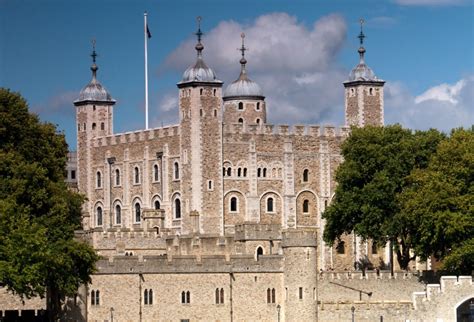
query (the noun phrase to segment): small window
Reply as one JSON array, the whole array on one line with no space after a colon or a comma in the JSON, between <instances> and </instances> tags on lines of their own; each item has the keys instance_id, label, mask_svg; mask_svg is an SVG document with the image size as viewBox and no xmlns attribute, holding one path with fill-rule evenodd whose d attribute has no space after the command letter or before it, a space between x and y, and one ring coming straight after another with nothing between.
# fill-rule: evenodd
<instances>
[{"instance_id":1,"label":"small window","mask_svg":"<svg viewBox=\"0 0 474 322\"><path fill-rule=\"evenodd\" d=\"M256 124L260 124L260 119L258 117L256 120Z\"/></svg>"},{"instance_id":2,"label":"small window","mask_svg":"<svg viewBox=\"0 0 474 322\"><path fill-rule=\"evenodd\" d=\"M213 190L213 181L212 180L208 180L208 190L211 191Z\"/></svg>"},{"instance_id":3,"label":"small window","mask_svg":"<svg viewBox=\"0 0 474 322\"><path fill-rule=\"evenodd\" d=\"M238 123L243 124L243 118L239 118L238 121Z\"/></svg>"},{"instance_id":4,"label":"small window","mask_svg":"<svg viewBox=\"0 0 474 322\"><path fill-rule=\"evenodd\" d=\"M302 300L303 298L303 287L299 287L299 299Z\"/></svg>"},{"instance_id":5,"label":"small window","mask_svg":"<svg viewBox=\"0 0 474 322\"><path fill-rule=\"evenodd\" d=\"M180 199L176 198L174 203L175 205L175 219L180 219L181 217L181 204Z\"/></svg>"},{"instance_id":6,"label":"small window","mask_svg":"<svg viewBox=\"0 0 474 322\"><path fill-rule=\"evenodd\" d=\"M190 291L185 292L184 290L181 294L181 303L184 304L189 304L190 302Z\"/></svg>"},{"instance_id":7,"label":"small window","mask_svg":"<svg viewBox=\"0 0 474 322\"><path fill-rule=\"evenodd\" d=\"M233 212L237 212L238 210L238 204L237 204L238 202L236 197L231 197L230 202L230 211Z\"/></svg>"},{"instance_id":8,"label":"small window","mask_svg":"<svg viewBox=\"0 0 474 322\"><path fill-rule=\"evenodd\" d=\"M244 168L243 171L243 177L247 177L247 168Z\"/></svg>"},{"instance_id":9,"label":"small window","mask_svg":"<svg viewBox=\"0 0 474 322\"><path fill-rule=\"evenodd\" d=\"M116 205L115 208L115 223L118 225L122 224L121 223L121 209L120 205Z\"/></svg>"},{"instance_id":10,"label":"small window","mask_svg":"<svg viewBox=\"0 0 474 322\"><path fill-rule=\"evenodd\" d=\"M98 290L92 290L91 293L91 305L96 306L100 305L100 291Z\"/></svg>"},{"instance_id":11,"label":"small window","mask_svg":"<svg viewBox=\"0 0 474 322\"><path fill-rule=\"evenodd\" d=\"M227 168L223 167L223 175L225 178L226 174L226 169Z\"/></svg>"},{"instance_id":12,"label":"small window","mask_svg":"<svg viewBox=\"0 0 474 322\"><path fill-rule=\"evenodd\" d=\"M269 197L267 200L267 201L266 205L267 204L266 208L267 212L274 212L274 201L273 197Z\"/></svg>"},{"instance_id":13,"label":"small window","mask_svg":"<svg viewBox=\"0 0 474 322\"><path fill-rule=\"evenodd\" d=\"M99 170L96 174L96 182L97 188L101 188L102 186L102 182L101 173Z\"/></svg>"},{"instance_id":14,"label":"small window","mask_svg":"<svg viewBox=\"0 0 474 322\"><path fill-rule=\"evenodd\" d=\"M86 123L83 123L83 129L85 132L86 128Z\"/></svg>"},{"instance_id":15,"label":"small window","mask_svg":"<svg viewBox=\"0 0 474 322\"><path fill-rule=\"evenodd\" d=\"M214 109L214 117L217 117L217 111L218 110Z\"/></svg>"},{"instance_id":16,"label":"small window","mask_svg":"<svg viewBox=\"0 0 474 322\"><path fill-rule=\"evenodd\" d=\"M92 130L96 130L96 123L92 123Z\"/></svg>"},{"instance_id":17,"label":"small window","mask_svg":"<svg viewBox=\"0 0 474 322\"><path fill-rule=\"evenodd\" d=\"M179 166L178 162L175 162L174 165L174 178L175 180L179 180L180 176Z\"/></svg>"},{"instance_id":18,"label":"small window","mask_svg":"<svg viewBox=\"0 0 474 322\"><path fill-rule=\"evenodd\" d=\"M261 168L258 168L257 171L257 177L261 177Z\"/></svg>"},{"instance_id":19,"label":"small window","mask_svg":"<svg viewBox=\"0 0 474 322\"><path fill-rule=\"evenodd\" d=\"M155 182L158 182L160 178L159 173L159 169L158 165L155 164L153 167L153 178Z\"/></svg>"},{"instance_id":20,"label":"small window","mask_svg":"<svg viewBox=\"0 0 474 322\"><path fill-rule=\"evenodd\" d=\"M78 131L81 131L81 127L79 122L78 125Z\"/></svg>"},{"instance_id":21,"label":"small window","mask_svg":"<svg viewBox=\"0 0 474 322\"><path fill-rule=\"evenodd\" d=\"M216 288L215 293L215 303L218 304L223 304L224 302L224 289L222 288Z\"/></svg>"},{"instance_id":22,"label":"small window","mask_svg":"<svg viewBox=\"0 0 474 322\"><path fill-rule=\"evenodd\" d=\"M309 213L309 200L304 200L303 203L303 213Z\"/></svg>"},{"instance_id":23,"label":"small window","mask_svg":"<svg viewBox=\"0 0 474 322\"><path fill-rule=\"evenodd\" d=\"M263 253L263 249L260 245L258 248L257 246L256 253L256 260L258 261L260 256L262 256L264 252Z\"/></svg>"},{"instance_id":24,"label":"small window","mask_svg":"<svg viewBox=\"0 0 474 322\"><path fill-rule=\"evenodd\" d=\"M326 200L325 199L324 204L324 205L326 209L328 205L328 201Z\"/></svg>"},{"instance_id":25,"label":"small window","mask_svg":"<svg viewBox=\"0 0 474 322\"><path fill-rule=\"evenodd\" d=\"M373 95L373 88L369 88L369 95Z\"/></svg>"},{"instance_id":26,"label":"small window","mask_svg":"<svg viewBox=\"0 0 474 322\"><path fill-rule=\"evenodd\" d=\"M242 169L240 168L238 168L237 172L237 176L240 177L241 177L242 173Z\"/></svg>"},{"instance_id":27,"label":"small window","mask_svg":"<svg viewBox=\"0 0 474 322\"><path fill-rule=\"evenodd\" d=\"M76 171L75 170L71 170L71 179L74 180L76 179Z\"/></svg>"},{"instance_id":28,"label":"small window","mask_svg":"<svg viewBox=\"0 0 474 322\"><path fill-rule=\"evenodd\" d=\"M260 102L257 102L256 106L256 110L260 110ZM258 122L257 121L257 123L258 123Z\"/></svg>"},{"instance_id":29,"label":"small window","mask_svg":"<svg viewBox=\"0 0 474 322\"><path fill-rule=\"evenodd\" d=\"M96 107L97 106L93 105L93 111L96 111Z\"/></svg>"},{"instance_id":30,"label":"small window","mask_svg":"<svg viewBox=\"0 0 474 322\"><path fill-rule=\"evenodd\" d=\"M228 168L227 169L227 175L229 178L232 174L232 168L230 167Z\"/></svg>"},{"instance_id":31,"label":"small window","mask_svg":"<svg viewBox=\"0 0 474 322\"><path fill-rule=\"evenodd\" d=\"M103 222L103 214L102 209L99 205L99 207L97 207L96 212L96 225L98 226L102 226Z\"/></svg>"},{"instance_id":32,"label":"small window","mask_svg":"<svg viewBox=\"0 0 474 322\"><path fill-rule=\"evenodd\" d=\"M214 89L213 92L213 96L216 96L216 89Z\"/></svg>"},{"instance_id":33,"label":"small window","mask_svg":"<svg viewBox=\"0 0 474 322\"><path fill-rule=\"evenodd\" d=\"M201 87L200 91L200 95L203 95L203 89Z\"/></svg>"},{"instance_id":34,"label":"small window","mask_svg":"<svg viewBox=\"0 0 474 322\"><path fill-rule=\"evenodd\" d=\"M140 203L136 202L135 205L135 223L140 223L141 221L141 207Z\"/></svg>"},{"instance_id":35,"label":"small window","mask_svg":"<svg viewBox=\"0 0 474 322\"><path fill-rule=\"evenodd\" d=\"M307 169L306 168L303 172L303 182L308 182L309 178L309 170Z\"/></svg>"},{"instance_id":36,"label":"small window","mask_svg":"<svg viewBox=\"0 0 474 322\"><path fill-rule=\"evenodd\" d=\"M139 184L140 182L140 171L138 167L135 167L134 170L134 182L135 184Z\"/></svg>"},{"instance_id":37,"label":"small window","mask_svg":"<svg viewBox=\"0 0 474 322\"><path fill-rule=\"evenodd\" d=\"M154 204L154 208L155 210L159 210L161 206L160 203L160 201L159 200L155 200Z\"/></svg>"},{"instance_id":38,"label":"small window","mask_svg":"<svg viewBox=\"0 0 474 322\"><path fill-rule=\"evenodd\" d=\"M105 130L105 126L104 122L101 122L101 130L104 131Z\"/></svg>"},{"instance_id":39,"label":"small window","mask_svg":"<svg viewBox=\"0 0 474 322\"><path fill-rule=\"evenodd\" d=\"M152 305L153 303L153 290L151 289L145 289L144 294L144 304L147 305Z\"/></svg>"},{"instance_id":40,"label":"small window","mask_svg":"<svg viewBox=\"0 0 474 322\"><path fill-rule=\"evenodd\" d=\"M267 174L267 169L265 168L264 167L262 173L263 171L263 177L266 178Z\"/></svg>"},{"instance_id":41,"label":"small window","mask_svg":"<svg viewBox=\"0 0 474 322\"><path fill-rule=\"evenodd\" d=\"M242 102L239 102L238 107L239 110L243 110L244 106Z\"/></svg>"},{"instance_id":42,"label":"small window","mask_svg":"<svg viewBox=\"0 0 474 322\"><path fill-rule=\"evenodd\" d=\"M115 171L115 184L116 186L120 186L121 182L120 173L120 171L121 170L117 169Z\"/></svg>"},{"instance_id":43,"label":"small window","mask_svg":"<svg viewBox=\"0 0 474 322\"><path fill-rule=\"evenodd\" d=\"M201 118L203 115L203 111L204 110L200 109L200 114Z\"/></svg>"},{"instance_id":44,"label":"small window","mask_svg":"<svg viewBox=\"0 0 474 322\"><path fill-rule=\"evenodd\" d=\"M339 241L336 247L336 250L338 254L345 254L345 242L343 241Z\"/></svg>"},{"instance_id":45,"label":"small window","mask_svg":"<svg viewBox=\"0 0 474 322\"><path fill-rule=\"evenodd\" d=\"M373 255L377 255L378 253L378 249L377 245L373 240L372 243L371 250Z\"/></svg>"}]
</instances>

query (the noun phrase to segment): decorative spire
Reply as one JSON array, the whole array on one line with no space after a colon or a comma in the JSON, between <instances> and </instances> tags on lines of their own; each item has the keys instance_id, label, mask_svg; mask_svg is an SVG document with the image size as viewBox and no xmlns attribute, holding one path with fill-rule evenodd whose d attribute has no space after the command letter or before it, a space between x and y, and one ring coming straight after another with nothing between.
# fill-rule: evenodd
<instances>
[{"instance_id":1,"label":"decorative spire","mask_svg":"<svg viewBox=\"0 0 474 322\"><path fill-rule=\"evenodd\" d=\"M245 66L247 62L247 61L245 58L245 51L249 49L247 48L246 48L244 44L245 35L242 31L241 36L242 40L242 44L241 48L238 48L239 51L241 51L242 58L240 59L241 69L241 73L246 73Z\"/></svg>"},{"instance_id":2,"label":"decorative spire","mask_svg":"<svg viewBox=\"0 0 474 322\"><path fill-rule=\"evenodd\" d=\"M91 67L92 75L92 82L95 82L96 80L96 75L98 68L98 67L96 64L96 57L98 56L95 50L96 40L94 39L92 39L92 43L93 49L91 56L93 60L93 63Z\"/></svg>"},{"instance_id":3,"label":"decorative spire","mask_svg":"<svg viewBox=\"0 0 474 322\"><path fill-rule=\"evenodd\" d=\"M202 51L204 48L204 47L201 42L201 40L203 33L201 30L201 23L202 17L200 16L197 17L198 28L197 32L194 34L197 36L198 42L195 47L195 48L197 51L198 58L202 57Z\"/></svg>"},{"instance_id":4,"label":"decorative spire","mask_svg":"<svg viewBox=\"0 0 474 322\"><path fill-rule=\"evenodd\" d=\"M364 38L366 37L363 32L363 25L365 22L365 20L361 18L359 21L360 23L360 33L358 37L360 41L360 46L358 50L360 57L360 64L364 63L364 54L366 51L364 47L363 46Z\"/></svg>"}]
</instances>

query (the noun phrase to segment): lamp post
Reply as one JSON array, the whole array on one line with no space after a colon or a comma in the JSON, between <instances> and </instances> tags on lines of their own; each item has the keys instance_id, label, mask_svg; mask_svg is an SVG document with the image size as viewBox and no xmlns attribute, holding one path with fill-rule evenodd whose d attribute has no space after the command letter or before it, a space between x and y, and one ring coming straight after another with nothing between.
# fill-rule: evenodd
<instances>
[{"instance_id":1,"label":"lamp post","mask_svg":"<svg viewBox=\"0 0 474 322\"><path fill-rule=\"evenodd\" d=\"M112 306L110 309L110 316L111 322L113 322L113 315L114 309Z\"/></svg>"},{"instance_id":2,"label":"lamp post","mask_svg":"<svg viewBox=\"0 0 474 322\"><path fill-rule=\"evenodd\" d=\"M352 322L355 322L355 308L353 305L351 308L352 318Z\"/></svg>"},{"instance_id":3,"label":"lamp post","mask_svg":"<svg viewBox=\"0 0 474 322\"><path fill-rule=\"evenodd\" d=\"M277 306L277 312L278 322L280 322L280 313L281 307L279 303Z\"/></svg>"},{"instance_id":4,"label":"lamp post","mask_svg":"<svg viewBox=\"0 0 474 322\"><path fill-rule=\"evenodd\" d=\"M111 172L112 164L114 164L116 162L116 158L114 157L110 157L106 159L109 165L109 209L109 227L112 228L113 218L113 214L112 216L113 211L112 200L112 170Z\"/></svg>"}]
</instances>

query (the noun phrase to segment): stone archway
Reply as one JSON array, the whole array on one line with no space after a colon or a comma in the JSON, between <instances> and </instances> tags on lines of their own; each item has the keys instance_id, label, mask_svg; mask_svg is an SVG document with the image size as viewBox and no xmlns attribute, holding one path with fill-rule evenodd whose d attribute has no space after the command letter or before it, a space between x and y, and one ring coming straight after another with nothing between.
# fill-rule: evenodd
<instances>
[{"instance_id":1,"label":"stone archway","mask_svg":"<svg viewBox=\"0 0 474 322\"><path fill-rule=\"evenodd\" d=\"M474 297L473 297L469 299L460 304L456 309L456 321L459 322L470 322L474 321Z\"/></svg>"}]
</instances>

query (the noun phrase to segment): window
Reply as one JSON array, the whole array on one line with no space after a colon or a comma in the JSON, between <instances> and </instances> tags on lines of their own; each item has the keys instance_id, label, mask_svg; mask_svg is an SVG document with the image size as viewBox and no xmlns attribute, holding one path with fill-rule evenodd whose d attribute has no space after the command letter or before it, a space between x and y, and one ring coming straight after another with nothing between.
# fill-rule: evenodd
<instances>
[{"instance_id":1,"label":"window","mask_svg":"<svg viewBox=\"0 0 474 322\"><path fill-rule=\"evenodd\" d=\"M256 253L256 260L258 261L260 256L264 255L263 254L263 249L260 245L258 248L257 246Z\"/></svg>"},{"instance_id":2,"label":"window","mask_svg":"<svg viewBox=\"0 0 474 322\"><path fill-rule=\"evenodd\" d=\"M345 242L343 241L339 241L336 247L336 250L338 254L345 254Z\"/></svg>"},{"instance_id":3,"label":"window","mask_svg":"<svg viewBox=\"0 0 474 322\"><path fill-rule=\"evenodd\" d=\"M139 184L140 182L140 172L138 167L135 167L134 170L134 182L135 184Z\"/></svg>"},{"instance_id":4,"label":"window","mask_svg":"<svg viewBox=\"0 0 474 322\"><path fill-rule=\"evenodd\" d=\"M269 287L267 290L267 303L276 303L276 293L275 288L270 289Z\"/></svg>"},{"instance_id":5,"label":"window","mask_svg":"<svg viewBox=\"0 0 474 322\"><path fill-rule=\"evenodd\" d=\"M247 168L244 168L243 171L243 176L246 177L247 177Z\"/></svg>"},{"instance_id":6,"label":"window","mask_svg":"<svg viewBox=\"0 0 474 322\"><path fill-rule=\"evenodd\" d=\"M101 188L102 187L102 183L101 172L99 171L97 171L96 176L96 184L97 188Z\"/></svg>"},{"instance_id":7,"label":"window","mask_svg":"<svg viewBox=\"0 0 474 322\"><path fill-rule=\"evenodd\" d=\"M239 167L237 171L237 176L240 177L241 177L242 171L241 167L240 169Z\"/></svg>"},{"instance_id":8,"label":"window","mask_svg":"<svg viewBox=\"0 0 474 322\"><path fill-rule=\"evenodd\" d=\"M239 110L243 110L244 106L243 108L243 103L241 102L239 102L238 107Z\"/></svg>"},{"instance_id":9,"label":"window","mask_svg":"<svg viewBox=\"0 0 474 322\"><path fill-rule=\"evenodd\" d=\"M212 191L213 189L213 181L212 180L208 180L208 190Z\"/></svg>"},{"instance_id":10,"label":"window","mask_svg":"<svg viewBox=\"0 0 474 322\"><path fill-rule=\"evenodd\" d=\"M93 111L96 111L96 107L97 106L93 105Z\"/></svg>"},{"instance_id":11,"label":"window","mask_svg":"<svg viewBox=\"0 0 474 322\"><path fill-rule=\"evenodd\" d=\"M180 177L179 166L178 162L175 162L174 165L174 178L175 180L179 180Z\"/></svg>"},{"instance_id":12,"label":"window","mask_svg":"<svg viewBox=\"0 0 474 322\"><path fill-rule=\"evenodd\" d=\"M201 87L200 91L200 95L203 95L203 89Z\"/></svg>"},{"instance_id":13,"label":"window","mask_svg":"<svg viewBox=\"0 0 474 322\"><path fill-rule=\"evenodd\" d=\"M81 129L80 123L78 123L78 131L82 130Z\"/></svg>"},{"instance_id":14,"label":"window","mask_svg":"<svg viewBox=\"0 0 474 322\"><path fill-rule=\"evenodd\" d=\"M92 130L95 130L96 128L96 123L92 123Z\"/></svg>"},{"instance_id":15,"label":"window","mask_svg":"<svg viewBox=\"0 0 474 322\"><path fill-rule=\"evenodd\" d=\"M369 88L369 95L373 95L373 88Z\"/></svg>"},{"instance_id":16,"label":"window","mask_svg":"<svg viewBox=\"0 0 474 322\"><path fill-rule=\"evenodd\" d=\"M181 303L184 304L189 304L190 302L190 291L185 292L184 290L181 294Z\"/></svg>"},{"instance_id":17,"label":"window","mask_svg":"<svg viewBox=\"0 0 474 322\"><path fill-rule=\"evenodd\" d=\"M86 123L83 123L83 129L85 132L86 128Z\"/></svg>"},{"instance_id":18,"label":"window","mask_svg":"<svg viewBox=\"0 0 474 322\"><path fill-rule=\"evenodd\" d=\"M180 219L181 217L181 204L180 199L176 198L174 204L175 202L175 219Z\"/></svg>"},{"instance_id":19,"label":"window","mask_svg":"<svg viewBox=\"0 0 474 322\"><path fill-rule=\"evenodd\" d=\"M304 200L303 203L303 213L309 213L309 200Z\"/></svg>"},{"instance_id":20,"label":"window","mask_svg":"<svg viewBox=\"0 0 474 322\"><path fill-rule=\"evenodd\" d=\"M76 171L75 170L71 170L71 178L72 180L76 179Z\"/></svg>"},{"instance_id":21,"label":"window","mask_svg":"<svg viewBox=\"0 0 474 322\"><path fill-rule=\"evenodd\" d=\"M158 165L155 164L153 167L153 179L155 182L159 181L160 178L159 173L159 169Z\"/></svg>"},{"instance_id":22,"label":"window","mask_svg":"<svg viewBox=\"0 0 474 322\"><path fill-rule=\"evenodd\" d=\"M115 208L115 224L120 225L121 223L121 209L120 205L116 205Z\"/></svg>"},{"instance_id":23,"label":"window","mask_svg":"<svg viewBox=\"0 0 474 322\"><path fill-rule=\"evenodd\" d=\"M238 124L239 123L243 124L243 118L239 118L238 120Z\"/></svg>"},{"instance_id":24,"label":"window","mask_svg":"<svg viewBox=\"0 0 474 322\"><path fill-rule=\"evenodd\" d=\"M201 118L203 115L203 111L204 110L200 109L200 114Z\"/></svg>"},{"instance_id":25,"label":"window","mask_svg":"<svg viewBox=\"0 0 474 322\"><path fill-rule=\"evenodd\" d=\"M303 172L303 182L308 182L309 178L309 170L307 169L306 168Z\"/></svg>"},{"instance_id":26,"label":"window","mask_svg":"<svg viewBox=\"0 0 474 322\"><path fill-rule=\"evenodd\" d=\"M325 209L328 205L328 201L326 200L325 199L324 203Z\"/></svg>"},{"instance_id":27,"label":"window","mask_svg":"<svg viewBox=\"0 0 474 322\"><path fill-rule=\"evenodd\" d=\"M299 299L302 300L303 298L303 287L299 287Z\"/></svg>"},{"instance_id":28,"label":"window","mask_svg":"<svg viewBox=\"0 0 474 322\"><path fill-rule=\"evenodd\" d=\"M144 304L147 305L152 305L153 303L153 290L151 289L145 289L144 292Z\"/></svg>"},{"instance_id":29,"label":"window","mask_svg":"<svg viewBox=\"0 0 474 322\"><path fill-rule=\"evenodd\" d=\"M214 117L217 117L217 111L218 110L214 109Z\"/></svg>"},{"instance_id":30,"label":"window","mask_svg":"<svg viewBox=\"0 0 474 322\"><path fill-rule=\"evenodd\" d=\"M213 92L213 96L216 96L216 89L214 89Z\"/></svg>"},{"instance_id":31,"label":"window","mask_svg":"<svg viewBox=\"0 0 474 322\"><path fill-rule=\"evenodd\" d=\"M101 122L101 129L102 131L105 130L105 126L104 122Z\"/></svg>"},{"instance_id":32,"label":"window","mask_svg":"<svg viewBox=\"0 0 474 322\"><path fill-rule=\"evenodd\" d=\"M231 212L235 212L239 211L236 209L238 209L237 202L238 202L236 197L232 197L230 200L230 210Z\"/></svg>"},{"instance_id":33,"label":"window","mask_svg":"<svg viewBox=\"0 0 474 322\"><path fill-rule=\"evenodd\" d=\"M257 177L261 177L261 168L258 168L257 171Z\"/></svg>"},{"instance_id":34,"label":"window","mask_svg":"<svg viewBox=\"0 0 474 322\"><path fill-rule=\"evenodd\" d=\"M140 223L141 221L141 206L139 202L136 202L135 205L135 223Z\"/></svg>"},{"instance_id":35,"label":"window","mask_svg":"<svg viewBox=\"0 0 474 322\"><path fill-rule=\"evenodd\" d=\"M102 226L103 222L103 216L102 209L99 205L99 207L97 207L96 212L96 222L97 226Z\"/></svg>"},{"instance_id":36,"label":"window","mask_svg":"<svg viewBox=\"0 0 474 322\"><path fill-rule=\"evenodd\" d=\"M260 119L258 117L256 120L256 124L260 124Z\"/></svg>"},{"instance_id":37,"label":"window","mask_svg":"<svg viewBox=\"0 0 474 322\"><path fill-rule=\"evenodd\" d=\"M256 110L260 110L260 102L257 102L256 106ZM258 122L257 121L257 123L258 123Z\"/></svg>"},{"instance_id":38,"label":"window","mask_svg":"<svg viewBox=\"0 0 474 322\"><path fill-rule=\"evenodd\" d=\"M159 200L155 200L154 204L154 208L155 210L159 210L161 205L160 206L160 202Z\"/></svg>"},{"instance_id":39,"label":"window","mask_svg":"<svg viewBox=\"0 0 474 322\"><path fill-rule=\"evenodd\" d=\"M378 251L377 244L373 241L372 241L372 245L371 248L372 254L376 255L377 253L378 255Z\"/></svg>"},{"instance_id":40,"label":"window","mask_svg":"<svg viewBox=\"0 0 474 322\"><path fill-rule=\"evenodd\" d=\"M229 178L232 174L232 168L230 167L228 168L227 169L227 176L229 176Z\"/></svg>"},{"instance_id":41,"label":"window","mask_svg":"<svg viewBox=\"0 0 474 322\"><path fill-rule=\"evenodd\" d=\"M120 176L120 171L119 169L115 169L115 186L120 186L121 179Z\"/></svg>"},{"instance_id":42,"label":"window","mask_svg":"<svg viewBox=\"0 0 474 322\"><path fill-rule=\"evenodd\" d=\"M266 211L269 212L274 212L274 201L273 197L269 197L267 200L266 205L267 203L266 207Z\"/></svg>"},{"instance_id":43,"label":"window","mask_svg":"<svg viewBox=\"0 0 474 322\"><path fill-rule=\"evenodd\" d=\"M91 305L96 306L96 305L100 305L100 291L98 290L92 290L91 293Z\"/></svg>"},{"instance_id":44,"label":"window","mask_svg":"<svg viewBox=\"0 0 474 322\"><path fill-rule=\"evenodd\" d=\"M224 302L224 289L222 288L216 288L215 293L215 303L218 304L223 304Z\"/></svg>"},{"instance_id":45,"label":"window","mask_svg":"<svg viewBox=\"0 0 474 322\"><path fill-rule=\"evenodd\" d=\"M265 178L266 177L267 169L265 168L264 167L262 173L263 171L263 177Z\"/></svg>"}]
</instances>

